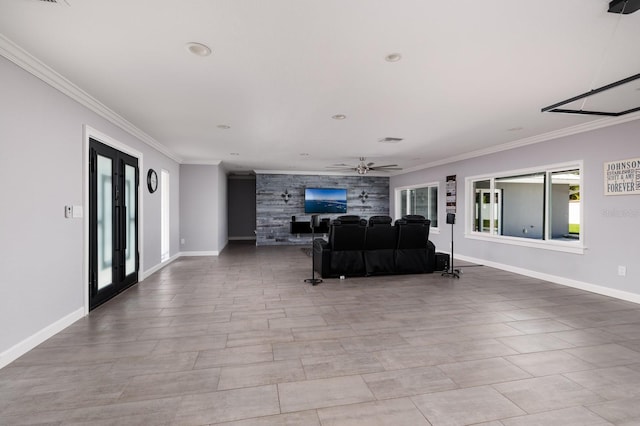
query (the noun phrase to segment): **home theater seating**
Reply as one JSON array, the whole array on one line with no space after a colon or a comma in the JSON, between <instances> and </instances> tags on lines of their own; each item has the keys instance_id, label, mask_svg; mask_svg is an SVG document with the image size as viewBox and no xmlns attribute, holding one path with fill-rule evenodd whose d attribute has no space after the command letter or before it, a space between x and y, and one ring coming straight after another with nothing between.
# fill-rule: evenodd
<instances>
[{"instance_id":1,"label":"home theater seating","mask_svg":"<svg viewBox=\"0 0 640 426\"><path fill-rule=\"evenodd\" d=\"M345 215L332 220L327 241L318 238L313 242L314 258L314 269L324 278L401 274L433 273L436 269L436 255L435 246L428 239L429 235L430 221L419 215L406 215L392 224L392 218L388 216L373 216L367 221L355 215Z\"/></svg>"}]
</instances>

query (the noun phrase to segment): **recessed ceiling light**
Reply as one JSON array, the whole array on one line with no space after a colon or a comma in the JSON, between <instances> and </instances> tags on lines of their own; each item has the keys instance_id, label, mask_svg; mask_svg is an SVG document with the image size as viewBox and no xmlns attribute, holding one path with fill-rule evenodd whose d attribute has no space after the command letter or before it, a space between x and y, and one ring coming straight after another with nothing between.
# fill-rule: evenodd
<instances>
[{"instance_id":1,"label":"recessed ceiling light","mask_svg":"<svg viewBox=\"0 0 640 426\"><path fill-rule=\"evenodd\" d=\"M309 153L301 153L298 155L303 156L309 156Z\"/></svg>"},{"instance_id":2,"label":"recessed ceiling light","mask_svg":"<svg viewBox=\"0 0 640 426\"><path fill-rule=\"evenodd\" d=\"M523 130L523 127L519 126L517 127L515 127L507 129L507 130L512 132L514 131L518 131Z\"/></svg>"},{"instance_id":3,"label":"recessed ceiling light","mask_svg":"<svg viewBox=\"0 0 640 426\"><path fill-rule=\"evenodd\" d=\"M201 43L194 42L190 42L186 44L186 46L187 50L193 54L199 56L203 57L208 56L212 53L211 49L207 46Z\"/></svg>"},{"instance_id":4,"label":"recessed ceiling light","mask_svg":"<svg viewBox=\"0 0 640 426\"><path fill-rule=\"evenodd\" d=\"M400 59L401 61L402 56L400 53L392 53L385 56L385 60L388 62L398 62Z\"/></svg>"},{"instance_id":5,"label":"recessed ceiling light","mask_svg":"<svg viewBox=\"0 0 640 426\"><path fill-rule=\"evenodd\" d=\"M232 152L231 154L230 152L230 155L235 156L239 156L240 154L236 152Z\"/></svg>"},{"instance_id":6,"label":"recessed ceiling light","mask_svg":"<svg viewBox=\"0 0 640 426\"><path fill-rule=\"evenodd\" d=\"M231 128L231 126L223 124L218 125L216 127L220 129L226 130Z\"/></svg>"},{"instance_id":7,"label":"recessed ceiling light","mask_svg":"<svg viewBox=\"0 0 640 426\"><path fill-rule=\"evenodd\" d=\"M335 120L343 120L347 118L346 115L342 114L335 114L337 115L333 115L331 118Z\"/></svg>"}]
</instances>

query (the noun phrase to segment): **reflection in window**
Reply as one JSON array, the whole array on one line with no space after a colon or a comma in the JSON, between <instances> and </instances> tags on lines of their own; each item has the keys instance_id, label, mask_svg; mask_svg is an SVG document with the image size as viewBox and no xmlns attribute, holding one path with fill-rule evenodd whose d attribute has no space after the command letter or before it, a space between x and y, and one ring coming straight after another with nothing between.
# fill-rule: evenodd
<instances>
[{"instance_id":1,"label":"reflection in window","mask_svg":"<svg viewBox=\"0 0 640 426\"><path fill-rule=\"evenodd\" d=\"M431 227L438 227L438 183L426 185L397 190L397 201L399 205L398 213L400 217L410 214L422 215L431 221Z\"/></svg>"},{"instance_id":2,"label":"reflection in window","mask_svg":"<svg viewBox=\"0 0 640 426\"><path fill-rule=\"evenodd\" d=\"M544 227L545 173L535 173L526 175L496 178L495 183L496 190L502 199L496 202L497 210L501 212L502 219L498 234L508 236L536 239L544 239Z\"/></svg>"},{"instance_id":3,"label":"reflection in window","mask_svg":"<svg viewBox=\"0 0 640 426\"><path fill-rule=\"evenodd\" d=\"M550 203L550 233L551 239L580 239L580 233L580 171L578 170L565 170L551 173L551 183L552 187Z\"/></svg>"},{"instance_id":4,"label":"reflection in window","mask_svg":"<svg viewBox=\"0 0 640 426\"><path fill-rule=\"evenodd\" d=\"M488 180L483 180L474 182L475 206L474 231L489 233L491 232L491 199L490 195L491 191L490 186L491 182ZM496 216L495 212L496 208L494 206L494 217Z\"/></svg>"},{"instance_id":5,"label":"reflection in window","mask_svg":"<svg viewBox=\"0 0 640 426\"><path fill-rule=\"evenodd\" d=\"M577 166L563 169L542 170L515 175L497 176L475 180L471 179L474 213L471 228L471 232L539 240L573 241L580 240L582 231L581 216L581 186L581 171Z\"/></svg>"}]
</instances>

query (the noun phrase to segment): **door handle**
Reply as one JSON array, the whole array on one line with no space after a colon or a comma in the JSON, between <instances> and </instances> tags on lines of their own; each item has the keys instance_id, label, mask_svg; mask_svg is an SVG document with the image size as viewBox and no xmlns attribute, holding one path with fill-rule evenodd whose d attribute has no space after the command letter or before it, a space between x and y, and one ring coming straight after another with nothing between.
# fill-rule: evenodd
<instances>
[{"instance_id":1,"label":"door handle","mask_svg":"<svg viewBox=\"0 0 640 426\"><path fill-rule=\"evenodd\" d=\"M121 235L121 225L120 208L119 206L115 206L115 236L114 247L116 251L120 251Z\"/></svg>"},{"instance_id":2,"label":"door handle","mask_svg":"<svg viewBox=\"0 0 640 426\"><path fill-rule=\"evenodd\" d=\"M123 205L122 210L123 208L122 225L122 231L123 245L123 249L126 250L127 248L127 241L128 239L126 221L127 223L127 207Z\"/></svg>"}]
</instances>

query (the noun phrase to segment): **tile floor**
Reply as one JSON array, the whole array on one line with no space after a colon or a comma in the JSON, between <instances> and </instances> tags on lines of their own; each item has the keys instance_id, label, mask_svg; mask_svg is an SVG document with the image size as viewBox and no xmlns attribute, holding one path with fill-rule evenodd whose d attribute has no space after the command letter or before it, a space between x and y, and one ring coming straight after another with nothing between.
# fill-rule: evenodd
<instances>
[{"instance_id":1,"label":"tile floor","mask_svg":"<svg viewBox=\"0 0 640 426\"><path fill-rule=\"evenodd\" d=\"M640 305L610 298L481 266L466 266L460 280L445 279L438 274L330 280L314 287L302 282L310 276L310 260L299 247L256 247L245 244L230 244L218 258L182 258L101 307L0 371L0 424L5 425L302 425L616 425L640 425Z\"/></svg>"}]
</instances>

